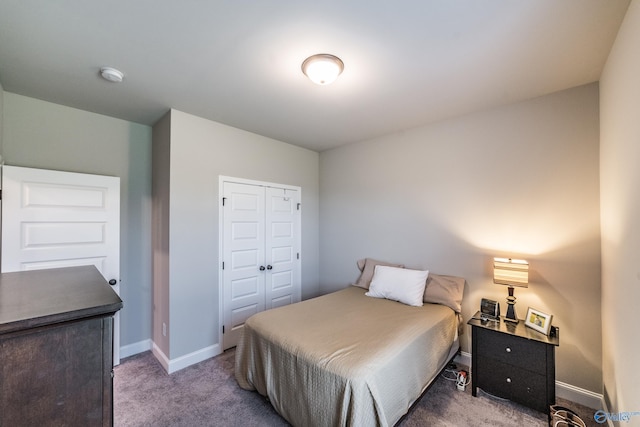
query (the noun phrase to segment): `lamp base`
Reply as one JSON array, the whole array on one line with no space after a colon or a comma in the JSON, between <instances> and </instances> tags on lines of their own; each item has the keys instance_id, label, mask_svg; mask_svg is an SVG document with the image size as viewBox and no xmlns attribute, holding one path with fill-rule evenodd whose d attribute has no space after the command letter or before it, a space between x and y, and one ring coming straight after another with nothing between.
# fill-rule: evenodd
<instances>
[{"instance_id":1,"label":"lamp base","mask_svg":"<svg viewBox=\"0 0 640 427\"><path fill-rule=\"evenodd\" d=\"M514 323L518 323L519 321L515 312L514 304L508 303L509 305L507 309L507 312L504 318L504 321L507 322Z\"/></svg>"},{"instance_id":2,"label":"lamp base","mask_svg":"<svg viewBox=\"0 0 640 427\"><path fill-rule=\"evenodd\" d=\"M515 309L515 303L516 299L514 295L514 288L509 285L508 292L509 295L506 300L508 305L506 314L504 318L504 322L518 323L519 321L516 314Z\"/></svg>"}]
</instances>

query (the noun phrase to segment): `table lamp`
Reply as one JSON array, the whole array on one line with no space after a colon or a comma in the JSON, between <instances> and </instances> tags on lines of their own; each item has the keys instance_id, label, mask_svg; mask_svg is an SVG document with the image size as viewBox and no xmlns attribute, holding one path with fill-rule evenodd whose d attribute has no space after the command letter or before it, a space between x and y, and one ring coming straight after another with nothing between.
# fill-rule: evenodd
<instances>
[{"instance_id":1,"label":"table lamp","mask_svg":"<svg viewBox=\"0 0 640 427\"><path fill-rule=\"evenodd\" d=\"M524 260L513 259L509 258L494 258L494 283L508 286L507 311L504 321L509 322L517 323L518 319L514 307L516 299L514 295L514 286L523 287L528 287L528 262Z\"/></svg>"}]
</instances>

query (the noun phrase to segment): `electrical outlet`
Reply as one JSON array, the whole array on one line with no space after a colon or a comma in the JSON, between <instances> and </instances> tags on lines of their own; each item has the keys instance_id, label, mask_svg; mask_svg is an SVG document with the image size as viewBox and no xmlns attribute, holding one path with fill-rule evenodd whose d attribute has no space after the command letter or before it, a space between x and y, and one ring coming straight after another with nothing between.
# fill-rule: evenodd
<instances>
[{"instance_id":1,"label":"electrical outlet","mask_svg":"<svg viewBox=\"0 0 640 427\"><path fill-rule=\"evenodd\" d=\"M166 323L163 322L162 325L162 335L166 337Z\"/></svg>"}]
</instances>

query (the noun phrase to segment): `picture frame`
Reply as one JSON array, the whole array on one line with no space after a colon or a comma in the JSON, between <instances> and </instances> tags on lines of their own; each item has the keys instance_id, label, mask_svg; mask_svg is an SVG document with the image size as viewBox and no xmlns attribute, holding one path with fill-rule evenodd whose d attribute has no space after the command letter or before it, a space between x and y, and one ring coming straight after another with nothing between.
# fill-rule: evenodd
<instances>
[{"instance_id":1,"label":"picture frame","mask_svg":"<svg viewBox=\"0 0 640 427\"><path fill-rule=\"evenodd\" d=\"M551 328L552 316L551 314L547 314L529 306L525 320L525 326L529 327L548 336Z\"/></svg>"}]
</instances>

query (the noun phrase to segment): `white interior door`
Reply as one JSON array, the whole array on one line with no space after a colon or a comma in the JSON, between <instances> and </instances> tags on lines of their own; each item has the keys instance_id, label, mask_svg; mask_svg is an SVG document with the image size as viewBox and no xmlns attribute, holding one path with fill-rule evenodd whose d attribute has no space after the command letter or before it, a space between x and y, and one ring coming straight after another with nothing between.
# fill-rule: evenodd
<instances>
[{"instance_id":1,"label":"white interior door","mask_svg":"<svg viewBox=\"0 0 640 427\"><path fill-rule=\"evenodd\" d=\"M236 345L245 322L252 315L262 311L300 301L301 297L300 244L300 189L274 187L266 185L223 181L222 186L223 199L222 218L222 257L223 263L222 276L223 350Z\"/></svg>"},{"instance_id":2,"label":"white interior door","mask_svg":"<svg viewBox=\"0 0 640 427\"><path fill-rule=\"evenodd\" d=\"M251 315L264 310L265 306L265 233L265 203L264 188L257 186L226 182L223 185L224 208L223 229L223 241L224 252L223 281L224 316L223 349L235 346L239 338L244 323Z\"/></svg>"},{"instance_id":3,"label":"white interior door","mask_svg":"<svg viewBox=\"0 0 640 427\"><path fill-rule=\"evenodd\" d=\"M7 272L88 265L95 265L107 281L115 279L114 291L119 294L120 178L103 176L10 166L2 166L2 253L1 266L2 272ZM120 331L118 312L114 319L114 363L119 364Z\"/></svg>"},{"instance_id":4,"label":"white interior door","mask_svg":"<svg viewBox=\"0 0 640 427\"><path fill-rule=\"evenodd\" d=\"M298 191L289 189L266 187L266 194L266 258L267 270L265 287L266 309L274 308L300 301L301 297L299 260L299 241L300 217L298 209Z\"/></svg>"}]
</instances>

